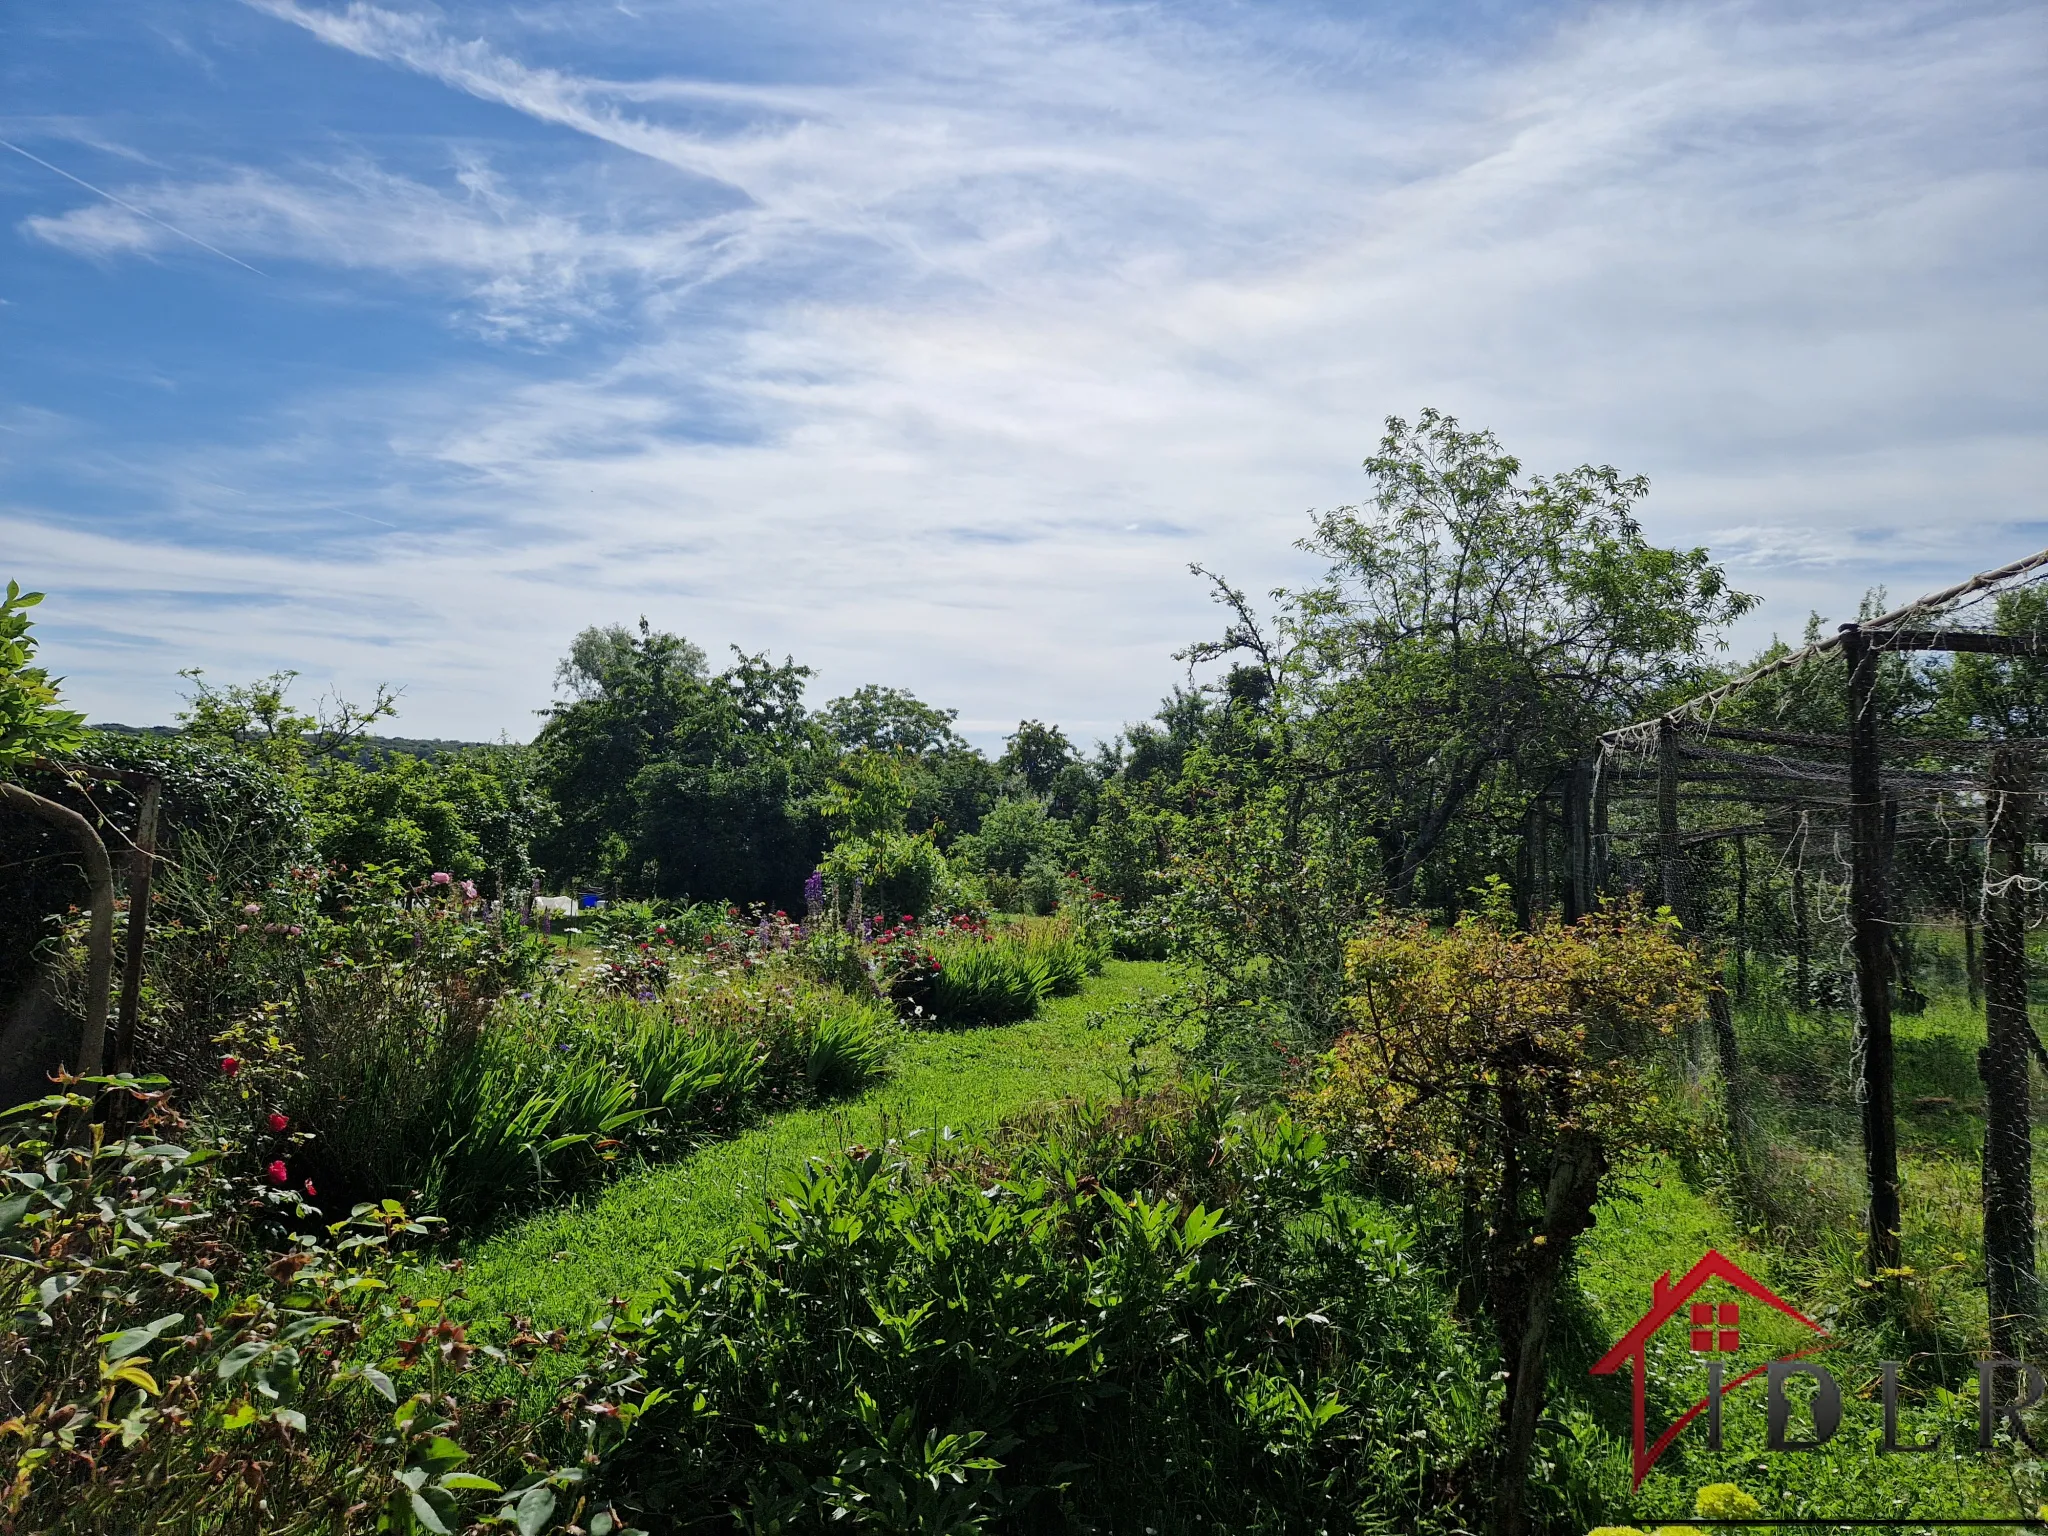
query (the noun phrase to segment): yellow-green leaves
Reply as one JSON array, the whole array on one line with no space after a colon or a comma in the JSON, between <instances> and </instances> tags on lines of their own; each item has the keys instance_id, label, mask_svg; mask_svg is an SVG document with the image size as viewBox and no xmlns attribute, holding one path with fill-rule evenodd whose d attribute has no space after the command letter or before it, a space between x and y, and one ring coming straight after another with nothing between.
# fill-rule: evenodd
<instances>
[{"instance_id":1,"label":"yellow-green leaves","mask_svg":"<svg viewBox=\"0 0 2048 1536\"><path fill-rule=\"evenodd\" d=\"M85 716L61 708L56 683L43 668L32 665L38 647L26 611L44 601L42 592L24 592L16 581L9 581L0 604L0 774L38 757L61 756L76 750L81 739Z\"/></svg>"}]
</instances>

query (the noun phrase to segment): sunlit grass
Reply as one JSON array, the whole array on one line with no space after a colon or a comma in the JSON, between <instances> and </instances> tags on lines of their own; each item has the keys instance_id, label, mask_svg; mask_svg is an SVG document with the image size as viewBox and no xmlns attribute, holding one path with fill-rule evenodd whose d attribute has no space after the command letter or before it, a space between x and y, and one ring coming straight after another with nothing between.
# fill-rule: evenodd
<instances>
[{"instance_id":1,"label":"sunlit grass","mask_svg":"<svg viewBox=\"0 0 2048 1536\"><path fill-rule=\"evenodd\" d=\"M738 1137L624 1179L588 1199L546 1211L469 1248L461 1281L472 1309L526 1314L549 1326L578 1324L596 1316L610 1297L644 1295L677 1264L715 1253L745 1228L777 1181L811 1157L835 1155L849 1144L984 1134L1021 1111L1056 1099L1114 1092L1113 1072L1128 1060L1124 1039L1113 1030L1088 1028L1089 1014L1171 985L1167 966L1148 962L1112 962L1077 995L1047 1002L1036 1018L1006 1027L911 1034L882 1085L844 1104L778 1115Z\"/></svg>"}]
</instances>

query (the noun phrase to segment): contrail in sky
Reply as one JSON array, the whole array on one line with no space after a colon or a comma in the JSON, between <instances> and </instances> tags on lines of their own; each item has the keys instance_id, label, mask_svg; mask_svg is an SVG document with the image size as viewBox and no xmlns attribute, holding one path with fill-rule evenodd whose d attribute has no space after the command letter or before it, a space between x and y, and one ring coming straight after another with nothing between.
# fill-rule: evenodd
<instances>
[{"instance_id":1,"label":"contrail in sky","mask_svg":"<svg viewBox=\"0 0 2048 1536\"><path fill-rule=\"evenodd\" d=\"M248 263L155 216L111 193L64 170L9 141L0 138L0 146L8 149L132 213L167 230L176 235L259 276L268 276Z\"/></svg>"}]
</instances>

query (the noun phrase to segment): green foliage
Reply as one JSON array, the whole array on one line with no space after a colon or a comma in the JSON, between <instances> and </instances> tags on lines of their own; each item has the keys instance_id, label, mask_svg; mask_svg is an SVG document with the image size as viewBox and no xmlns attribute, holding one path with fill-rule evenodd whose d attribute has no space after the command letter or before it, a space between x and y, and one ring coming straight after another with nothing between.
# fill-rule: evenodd
<instances>
[{"instance_id":1,"label":"green foliage","mask_svg":"<svg viewBox=\"0 0 2048 1536\"><path fill-rule=\"evenodd\" d=\"M217 687L207 682L199 668L181 672L194 689L177 717L186 737L224 751L249 756L290 780L314 763L338 761L357 747L371 725L396 713L397 693L380 684L370 705L362 707L333 697L309 714L290 703L287 696L298 673L286 669L251 683Z\"/></svg>"},{"instance_id":2,"label":"green foliage","mask_svg":"<svg viewBox=\"0 0 2048 1536\"><path fill-rule=\"evenodd\" d=\"M552 1445L534 1424L457 1406L446 1392L478 1357L521 1371L543 1340L506 1326L507 1347L473 1343L467 1329L396 1295L397 1245L426 1235L429 1224L390 1200L323 1229L301 1193L239 1175L248 1148L219 1142L168 1109L156 1082L121 1079L134 1129L122 1135L95 1124L84 1145L59 1136L59 1117L89 1108L88 1096L67 1091L9 1112L13 1133L0 1152L12 1198L0 1202L0 1288L9 1308L0 1336L0 1517L9 1529L97 1533L449 1531L471 1523L533 1535L617 1520L587 1493L583 1460L616 1448L649 1398L617 1393L623 1359L598 1361ZM550 1463L543 1449L564 1450L565 1464Z\"/></svg>"},{"instance_id":3,"label":"green foliage","mask_svg":"<svg viewBox=\"0 0 2048 1536\"><path fill-rule=\"evenodd\" d=\"M1063 883L1076 855L1076 840L1069 824L1053 816L1046 801L1032 797L1011 797L995 803L983 818L977 832L955 840L952 856L963 868L978 874L998 908L1047 915L1057 907Z\"/></svg>"},{"instance_id":4,"label":"green foliage","mask_svg":"<svg viewBox=\"0 0 2048 1536\"><path fill-rule=\"evenodd\" d=\"M862 911L892 919L905 915L922 918L931 914L948 882L948 862L931 835L887 832L840 842L827 853L820 866L840 908L851 913L858 888Z\"/></svg>"},{"instance_id":5,"label":"green foliage","mask_svg":"<svg viewBox=\"0 0 2048 1536\"><path fill-rule=\"evenodd\" d=\"M959 711L928 706L904 690L866 684L850 695L830 701L821 713L821 721L837 743L850 752L901 753L917 756L962 751L967 746L952 729Z\"/></svg>"},{"instance_id":6,"label":"green foliage","mask_svg":"<svg viewBox=\"0 0 2048 1536\"><path fill-rule=\"evenodd\" d=\"M844 1519L892 1530L1454 1530L1489 1411L1485 1378L1392 1220L1335 1195L1336 1168L1319 1141L1284 1119L1240 1113L1211 1090L1046 1121L1000 1151L921 1172L891 1147L801 1177L774 1203L762 1228L728 1259L686 1270L640 1321L649 1379L670 1394L606 1475L621 1504L659 1518L733 1508L735 1529L813 1529Z\"/></svg>"},{"instance_id":7,"label":"green foliage","mask_svg":"<svg viewBox=\"0 0 2048 1536\"><path fill-rule=\"evenodd\" d=\"M793 907L824 840L818 806L832 754L828 740L801 705L808 668L740 654L732 668L705 678L700 652L679 637L654 631L643 622L639 634L612 648L579 696L555 706L534 747L537 781L561 815L536 848L539 861L562 878L603 882L623 894L712 897Z\"/></svg>"},{"instance_id":8,"label":"green foliage","mask_svg":"<svg viewBox=\"0 0 2048 1536\"><path fill-rule=\"evenodd\" d=\"M1018 775L1032 794L1042 795L1049 793L1060 773L1075 761L1073 745L1057 727L1026 719L1006 741L1006 750L998 765L1002 770Z\"/></svg>"},{"instance_id":9,"label":"green foliage","mask_svg":"<svg viewBox=\"0 0 2048 1536\"><path fill-rule=\"evenodd\" d=\"M956 927L933 945L939 968L931 992L930 1011L937 1021L948 1026L1008 1023L1034 1016L1045 999L1077 994L1088 976L1100 972L1106 953L1078 928L1062 919L988 929L977 926Z\"/></svg>"},{"instance_id":10,"label":"green foliage","mask_svg":"<svg viewBox=\"0 0 2048 1536\"><path fill-rule=\"evenodd\" d=\"M198 1059L210 1035L257 999L252 976L224 963L223 948L200 934L232 936L242 892L278 881L310 855L300 803L280 776L248 757L175 737L118 735L88 730L75 747L74 762L146 773L160 780L159 847L145 1025L145 1060L175 1077L179 1058ZM0 885L0 999L11 998L38 962L61 962L64 938L56 918L86 901L86 890L70 840L41 822L0 817L0 863L10 874ZM28 774L23 781L40 793L102 819L103 835L111 847L135 835L136 796L112 786L96 788L90 802L55 774ZM39 1090L46 1062L34 1062L29 1094Z\"/></svg>"},{"instance_id":11,"label":"green foliage","mask_svg":"<svg viewBox=\"0 0 2048 1536\"><path fill-rule=\"evenodd\" d=\"M26 611L44 601L42 592L23 592L17 582L10 580L0 601L0 772L11 776L32 759L65 755L75 750L82 736L84 716L61 708L55 680L41 667L33 665L38 646Z\"/></svg>"},{"instance_id":12,"label":"green foliage","mask_svg":"<svg viewBox=\"0 0 2048 1536\"><path fill-rule=\"evenodd\" d=\"M348 762L335 763L307 780L305 791L317 852L327 864L355 868L373 864L388 867L412 883L438 871L479 882L488 894L498 895L501 877L507 889L518 889L530 874L530 845L551 814L525 782L513 749L487 749L429 760L394 754L372 769Z\"/></svg>"},{"instance_id":13,"label":"green foliage","mask_svg":"<svg viewBox=\"0 0 2048 1536\"><path fill-rule=\"evenodd\" d=\"M914 797L908 758L864 749L848 753L834 765L821 808L841 841L872 839L903 831L905 817Z\"/></svg>"},{"instance_id":14,"label":"green foliage","mask_svg":"<svg viewBox=\"0 0 2048 1536\"><path fill-rule=\"evenodd\" d=\"M332 882L308 876L241 916L232 951L269 983L269 1001L219 1036L206 1076L209 1107L251 1119L280 1109L310 1137L298 1160L334 1198L367 1199L419 1189L452 1221L467 1228L612 1175L624 1161L672 1154L733 1129L764 1109L856 1088L881 1070L892 1028L885 1011L807 982L730 929L717 946L664 961L659 986L635 988L657 1005L614 1000L602 969L585 988L565 986L549 945L515 923L481 921L459 885L408 887L375 870ZM218 1074L219 1051L238 1059L233 1077Z\"/></svg>"},{"instance_id":15,"label":"green foliage","mask_svg":"<svg viewBox=\"0 0 2048 1536\"><path fill-rule=\"evenodd\" d=\"M938 951L940 967L932 993L932 1011L939 1021L952 1025L1001 1024L1032 1017L1052 990L1051 976L1043 960L1014 943L972 938L943 945Z\"/></svg>"}]
</instances>

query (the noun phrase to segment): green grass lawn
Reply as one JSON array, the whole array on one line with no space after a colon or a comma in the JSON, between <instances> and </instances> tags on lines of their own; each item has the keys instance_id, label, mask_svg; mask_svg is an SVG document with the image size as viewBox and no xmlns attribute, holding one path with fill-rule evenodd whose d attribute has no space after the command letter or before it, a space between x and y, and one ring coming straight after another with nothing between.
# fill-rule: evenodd
<instances>
[{"instance_id":1,"label":"green grass lawn","mask_svg":"<svg viewBox=\"0 0 2048 1536\"><path fill-rule=\"evenodd\" d=\"M779 1181L810 1158L833 1154L849 1144L987 1132L1017 1113L1050 1100L1115 1092L1112 1072L1129 1061L1125 1038L1116 1028L1088 1028L1090 1014L1171 986L1169 968L1159 963L1113 962L1078 995L1050 1001L1034 1020L1002 1027L909 1035L883 1083L853 1101L776 1116L730 1141L708 1146L676 1162L639 1171L578 1202L543 1212L467 1247L461 1279L467 1310L524 1314L549 1327L577 1325L596 1316L608 1298L644 1295L669 1271L685 1261L714 1254L744 1228ZM437 1291L451 1281L434 1270L419 1277Z\"/></svg>"}]
</instances>

